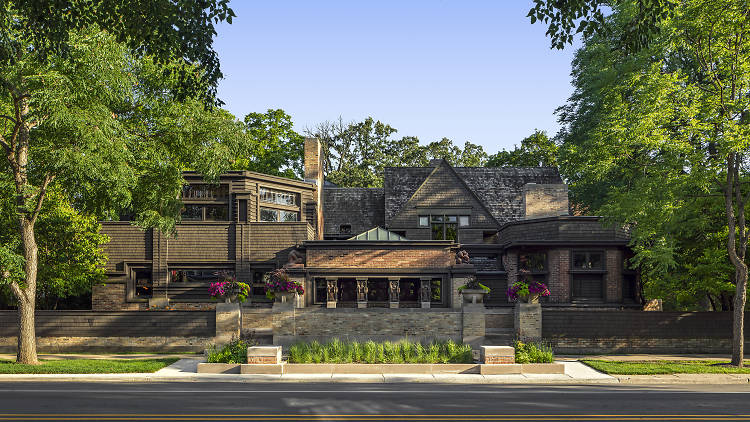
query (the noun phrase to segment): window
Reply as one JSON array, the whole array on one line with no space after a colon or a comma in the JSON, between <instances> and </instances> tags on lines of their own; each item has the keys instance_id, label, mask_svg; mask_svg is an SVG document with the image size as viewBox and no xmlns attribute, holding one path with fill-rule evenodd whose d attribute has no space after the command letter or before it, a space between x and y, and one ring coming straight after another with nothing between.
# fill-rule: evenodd
<instances>
[{"instance_id":1,"label":"window","mask_svg":"<svg viewBox=\"0 0 750 422\"><path fill-rule=\"evenodd\" d=\"M259 193L260 201L266 203L291 206L295 206L298 205L297 196L295 193L274 190L266 188L260 188Z\"/></svg>"},{"instance_id":2,"label":"window","mask_svg":"<svg viewBox=\"0 0 750 422\"><path fill-rule=\"evenodd\" d=\"M419 219L419 226L421 226L425 227L429 225L429 216L420 216Z\"/></svg>"},{"instance_id":3,"label":"window","mask_svg":"<svg viewBox=\"0 0 750 422\"><path fill-rule=\"evenodd\" d=\"M451 240L458 241L457 225L457 216L435 215L430 215L431 231L431 238L434 240Z\"/></svg>"},{"instance_id":4,"label":"window","mask_svg":"<svg viewBox=\"0 0 750 422\"><path fill-rule=\"evenodd\" d=\"M533 272L542 272L546 271L546 253L542 252L534 252L530 253L523 253L519 255L519 269L524 271Z\"/></svg>"},{"instance_id":5,"label":"window","mask_svg":"<svg viewBox=\"0 0 750 422\"><path fill-rule=\"evenodd\" d=\"M145 299L151 298L153 294L153 283L151 269L132 269L133 291L134 298Z\"/></svg>"},{"instance_id":6,"label":"window","mask_svg":"<svg viewBox=\"0 0 750 422\"><path fill-rule=\"evenodd\" d=\"M273 222L294 222L299 221L299 212L293 211L279 210L268 208L260 208L260 221Z\"/></svg>"},{"instance_id":7,"label":"window","mask_svg":"<svg viewBox=\"0 0 750 422\"><path fill-rule=\"evenodd\" d=\"M339 232L342 234L351 234L351 225L349 224L341 224L339 228Z\"/></svg>"},{"instance_id":8,"label":"window","mask_svg":"<svg viewBox=\"0 0 750 422\"><path fill-rule=\"evenodd\" d=\"M430 302L433 303L442 303L442 279L438 278L433 278L431 281L431 292L430 290L431 295Z\"/></svg>"},{"instance_id":9,"label":"window","mask_svg":"<svg viewBox=\"0 0 750 422\"><path fill-rule=\"evenodd\" d=\"M466 227L470 225L470 216L466 215L462 215L464 216L459 216L459 226L462 227Z\"/></svg>"},{"instance_id":10,"label":"window","mask_svg":"<svg viewBox=\"0 0 750 422\"><path fill-rule=\"evenodd\" d=\"M193 204L185 204L181 212L181 219L184 221L229 221L229 208L228 204L207 205Z\"/></svg>"},{"instance_id":11,"label":"window","mask_svg":"<svg viewBox=\"0 0 750 422\"><path fill-rule=\"evenodd\" d=\"M170 269L169 275L170 275L169 283L199 283L206 284L219 281L223 278L225 274L230 275L234 274L233 270L229 268L181 268L177 269Z\"/></svg>"},{"instance_id":12,"label":"window","mask_svg":"<svg viewBox=\"0 0 750 422\"><path fill-rule=\"evenodd\" d=\"M578 251L573 253L573 270L580 270L603 269L603 258L601 252Z\"/></svg>"},{"instance_id":13,"label":"window","mask_svg":"<svg viewBox=\"0 0 750 422\"><path fill-rule=\"evenodd\" d=\"M219 201L226 201L229 197L229 186L225 184L219 185L197 184L192 184L188 185L183 185L182 198L186 200L196 200Z\"/></svg>"}]
</instances>

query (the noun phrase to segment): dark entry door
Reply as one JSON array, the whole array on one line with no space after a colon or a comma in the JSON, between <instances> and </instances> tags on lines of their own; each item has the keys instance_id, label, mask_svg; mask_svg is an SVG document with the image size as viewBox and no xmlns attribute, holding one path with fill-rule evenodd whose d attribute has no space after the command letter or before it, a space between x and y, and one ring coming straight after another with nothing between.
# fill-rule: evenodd
<instances>
[{"instance_id":1,"label":"dark entry door","mask_svg":"<svg viewBox=\"0 0 750 422\"><path fill-rule=\"evenodd\" d=\"M574 274L572 277L572 299L578 301L588 301L599 302L603 301L603 278L601 274Z\"/></svg>"}]
</instances>

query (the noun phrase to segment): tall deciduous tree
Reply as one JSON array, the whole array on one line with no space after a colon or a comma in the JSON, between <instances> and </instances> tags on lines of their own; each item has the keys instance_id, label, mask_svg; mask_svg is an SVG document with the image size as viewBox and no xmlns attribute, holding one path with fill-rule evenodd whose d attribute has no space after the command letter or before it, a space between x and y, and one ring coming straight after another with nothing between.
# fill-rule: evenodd
<instances>
[{"instance_id":1,"label":"tall deciduous tree","mask_svg":"<svg viewBox=\"0 0 750 422\"><path fill-rule=\"evenodd\" d=\"M229 6L229 0L1 0L0 4L0 61L9 64L16 63L24 50L30 50L41 56L69 57L75 42L71 37L72 32L88 29L92 24L104 28L120 42L125 44L139 55L146 55L162 63L174 63L176 59L182 64L171 69L178 78L179 84L172 94L181 97L200 94L205 100L214 101L216 85L222 76L217 53L212 48L216 22L226 21L231 24L234 13ZM190 67L198 63L204 72L193 72Z\"/></svg>"},{"instance_id":2,"label":"tall deciduous tree","mask_svg":"<svg viewBox=\"0 0 750 422\"><path fill-rule=\"evenodd\" d=\"M187 69L199 75L201 70L181 62L167 66L147 56L134 55L129 47L116 41L111 34L93 28L68 34L66 55L42 54L30 45L21 45L12 64L0 64L0 146L4 153L6 174L13 180L17 237L0 246L0 282L8 284L17 300L19 312L18 363L37 363L34 320L39 262L38 240L36 230L49 191L54 187L71 199L79 209L94 215L113 215L124 209L132 210L138 224L167 231L173 228L181 206L179 195L183 182L181 170L194 168L211 180L225 169L241 135L241 124L221 109L205 109L205 98L202 93L176 100L175 92L181 89L181 79L176 69Z\"/></svg>"},{"instance_id":3,"label":"tall deciduous tree","mask_svg":"<svg viewBox=\"0 0 750 422\"><path fill-rule=\"evenodd\" d=\"M748 197L747 157L750 152L750 27L748 21L750 6L746 2L730 0L691 0L681 2L670 18L663 21L659 33L646 48L630 55L611 47L619 37L616 31L590 38L574 62L575 92L568 105L561 110L562 130L561 162L563 173L569 178L574 196L617 221L631 225L639 261L655 272L667 273L680 265L673 260L676 251L692 255L693 263L707 263L720 257L729 260L734 286L732 363L743 365L744 321L747 290L746 254L748 235L745 219L745 207ZM617 8L608 26L624 32L638 11L636 5ZM726 273L726 267L720 263L712 268L720 275ZM699 233L712 222L716 225L710 233ZM724 251L718 255L717 242L723 239ZM695 273L710 269L710 265Z\"/></svg>"},{"instance_id":4,"label":"tall deciduous tree","mask_svg":"<svg viewBox=\"0 0 750 422\"><path fill-rule=\"evenodd\" d=\"M546 132L536 129L534 133L522 140L520 146L517 146L511 151L504 150L490 156L487 161L486 167L503 167L507 166L524 167L549 166L553 167L557 166L557 146L548 136Z\"/></svg>"},{"instance_id":5,"label":"tall deciduous tree","mask_svg":"<svg viewBox=\"0 0 750 422\"><path fill-rule=\"evenodd\" d=\"M324 122L311 129L306 129L306 134L321 139L323 153L326 179L342 187L383 187L383 172L386 167L412 166L416 167L427 166L431 159L445 159L454 166L482 166L488 157L481 146L466 141L463 149L457 146L447 137L422 146L417 137L409 136L398 138L392 136L398 131L391 126L369 117L361 122L344 123L342 119Z\"/></svg>"},{"instance_id":6,"label":"tall deciduous tree","mask_svg":"<svg viewBox=\"0 0 750 422\"><path fill-rule=\"evenodd\" d=\"M302 178L303 142L303 137L294 131L291 117L280 109L270 109L265 113L251 113L245 116L245 136L233 164L234 169L249 170L292 178Z\"/></svg>"}]
</instances>

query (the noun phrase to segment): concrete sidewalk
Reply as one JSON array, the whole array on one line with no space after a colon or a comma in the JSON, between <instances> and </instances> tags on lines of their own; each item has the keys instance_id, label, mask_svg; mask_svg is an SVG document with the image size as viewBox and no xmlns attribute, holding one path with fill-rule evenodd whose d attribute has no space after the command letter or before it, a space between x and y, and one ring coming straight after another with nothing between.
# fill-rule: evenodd
<instances>
[{"instance_id":1,"label":"concrete sidewalk","mask_svg":"<svg viewBox=\"0 0 750 422\"><path fill-rule=\"evenodd\" d=\"M189 353L175 353L167 354L145 353L121 354L69 354L38 354L39 360L63 360L86 359L94 359L101 360L106 359L129 360L154 359L172 358L185 359L200 359L203 354ZM15 361L17 354L0 353L0 360L8 360Z\"/></svg>"}]
</instances>

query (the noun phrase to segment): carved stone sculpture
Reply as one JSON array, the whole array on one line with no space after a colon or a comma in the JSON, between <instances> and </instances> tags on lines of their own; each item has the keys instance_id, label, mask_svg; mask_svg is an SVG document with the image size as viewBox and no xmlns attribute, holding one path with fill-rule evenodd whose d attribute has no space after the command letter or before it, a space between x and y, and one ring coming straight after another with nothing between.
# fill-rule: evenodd
<instances>
[{"instance_id":1,"label":"carved stone sculpture","mask_svg":"<svg viewBox=\"0 0 750 422\"><path fill-rule=\"evenodd\" d=\"M358 302L363 302L367 301L367 295L368 291L367 284L367 279L357 279L357 298Z\"/></svg>"},{"instance_id":2,"label":"carved stone sculpture","mask_svg":"<svg viewBox=\"0 0 750 422\"><path fill-rule=\"evenodd\" d=\"M333 302L337 301L338 291L337 280L327 280L327 301L332 302Z\"/></svg>"},{"instance_id":3,"label":"carved stone sculpture","mask_svg":"<svg viewBox=\"0 0 750 422\"><path fill-rule=\"evenodd\" d=\"M456 264L469 264L470 262L470 258L468 252L464 250L460 250L456 255Z\"/></svg>"},{"instance_id":4,"label":"carved stone sculpture","mask_svg":"<svg viewBox=\"0 0 750 422\"><path fill-rule=\"evenodd\" d=\"M400 285L399 280L389 280L389 296L390 302L397 302L399 301L400 293Z\"/></svg>"},{"instance_id":5,"label":"carved stone sculpture","mask_svg":"<svg viewBox=\"0 0 750 422\"><path fill-rule=\"evenodd\" d=\"M305 261L305 253L297 249L293 249L288 256L288 260L286 266L304 265Z\"/></svg>"},{"instance_id":6,"label":"carved stone sculpture","mask_svg":"<svg viewBox=\"0 0 750 422\"><path fill-rule=\"evenodd\" d=\"M431 300L431 288L430 281L428 280L422 280L420 287L420 301L423 302L430 302Z\"/></svg>"}]
</instances>

